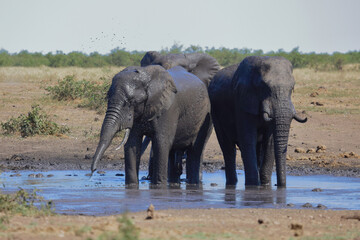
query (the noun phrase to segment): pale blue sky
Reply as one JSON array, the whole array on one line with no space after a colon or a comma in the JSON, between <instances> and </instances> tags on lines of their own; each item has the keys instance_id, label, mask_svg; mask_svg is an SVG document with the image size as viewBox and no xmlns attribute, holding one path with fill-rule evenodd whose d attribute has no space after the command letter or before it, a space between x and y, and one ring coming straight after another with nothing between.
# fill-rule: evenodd
<instances>
[{"instance_id":1,"label":"pale blue sky","mask_svg":"<svg viewBox=\"0 0 360 240\"><path fill-rule=\"evenodd\" d=\"M261 49L267 51L282 49L289 51L298 46L301 52L346 52L352 50L360 51L360 1L356 0L233 0L176 0L134 0L130 1L110 0L0 0L0 47L12 53L23 50L46 53L60 50L66 53L73 51L108 53L116 47L139 51L158 50L171 46L175 43L181 44L185 47L192 45L198 45L202 47L216 47Z\"/></svg>"}]
</instances>

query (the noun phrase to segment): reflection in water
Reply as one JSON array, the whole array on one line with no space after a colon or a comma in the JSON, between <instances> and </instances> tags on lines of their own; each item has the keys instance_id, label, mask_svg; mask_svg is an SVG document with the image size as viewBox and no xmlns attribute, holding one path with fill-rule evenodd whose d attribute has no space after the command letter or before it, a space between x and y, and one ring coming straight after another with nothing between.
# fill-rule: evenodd
<instances>
[{"instance_id":1,"label":"reflection in water","mask_svg":"<svg viewBox=\"0 0 360 240\"><path fill-rule=\"evenodd\" d=\"M267 187L265 188L260 187L258 188L246 188L246 189L242 191L241 200L243 206L259 207L263 206L263 207L267 206L282 205L286 204L286 189L284 188L272 189Z\"/></svg>"},{"instance_id":2,"label":"reflection in water","mask_svg":"<svg viewBox=\"0 0 360 240\"><path fill-rule=\"evenodd\" d=\"M35 172L27 171L21 171L21 176L11 177L12 172L4 172L0 174L0 182L5 186L1 192L17 191L19 187L28 190L37 189L41 190L40 194L47 200L53 200L57 213L77 214L102 215L118 214L127 211L145 211L151 203L156 209L183 208L233 208L256 207L286 207L286 203L292 202L298 209L305 203L309 202L315 206L320 203L331 209L360 209L360 178L350 178L326 176L288 176L288 188L264 187L245 187L242 182L235 186L226 186L224 172L210 173L203 173L203 183L199 185L188 185L184 183L159 186L152 185L146 180L141 180L139 185L126 186L124 176L115 176L120 171L108 171L105 176L95 175L91 182L85 175L88 171L49 171L45 175L52 173L53 177L35 179L27 176ZM311 192L315 188L321 188L323 192Z\"/></svg>"}]
</instances>

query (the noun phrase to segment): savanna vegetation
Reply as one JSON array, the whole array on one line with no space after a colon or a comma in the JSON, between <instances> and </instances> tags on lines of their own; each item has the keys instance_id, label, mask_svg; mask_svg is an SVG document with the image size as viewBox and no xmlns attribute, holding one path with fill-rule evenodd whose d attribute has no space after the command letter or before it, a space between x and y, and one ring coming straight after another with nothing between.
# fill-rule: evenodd
<instances>
[{"instance_id":1,"label":"savanna vegetation","mask_svg":"<svg viewBox=\"0 0 360 240\"><path fill-rule=\"evenodd\" d=\"M227 48L204 48L193 45L184 49L183 45L175 44L171 47L160 50L162 54L173 53L185 53L204 52L216 58L220 65L225 67L239 62L247 56L255 55L282 56L290 60L295 68L303 68L308 67L317 70L341 70L345 64L360 63L360 51L350 51L346 53L342 53L336 52L332 54L324 53L301 53L298 47L289 52L280 49L276 51L265 52L261 50L256 50L245 48L240 49L236 48L231 49ZM73 52L66 54L61 51L54 53L49 53L45 54L37 52L31 53L25 50L18 53L10 53L4 49L0 50L0 66L16 66L35 67L39 66L60 67L70 67L68 66L85 67L126 66L134 65L133 66L139 65L142 58L145 52L139 51L127 51L124 49L117 48L106 54L101 54L94 52L87 54L80 52Z\"/></svg>"}]
</instances>

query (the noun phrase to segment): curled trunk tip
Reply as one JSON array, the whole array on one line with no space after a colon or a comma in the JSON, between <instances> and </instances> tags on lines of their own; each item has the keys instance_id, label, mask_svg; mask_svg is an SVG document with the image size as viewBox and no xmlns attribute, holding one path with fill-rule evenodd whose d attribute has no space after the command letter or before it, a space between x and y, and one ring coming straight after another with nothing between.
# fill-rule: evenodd
<instances>
[{"instance_id":1,"label":"curled trunk tip","mask_svg":"<svg viewBox=\"0 0 360 240\"><path fill-rule=\"evenodd\" d=\"M293 118L297 121L301 123L303 123L307 122L307 117L303 118L299 117L296 113Z\"/></svg>"},{"instance_id":2,"label":"curled trunk tip","mask_svg":"<svg viewBox=\"0 0 360 240\"><path fill-rule=\"evenodd\" d=\"M266 111L265 113L264 111L263 116L265 122L269 122L273 120Z\"/></svg>"}]
</instances>

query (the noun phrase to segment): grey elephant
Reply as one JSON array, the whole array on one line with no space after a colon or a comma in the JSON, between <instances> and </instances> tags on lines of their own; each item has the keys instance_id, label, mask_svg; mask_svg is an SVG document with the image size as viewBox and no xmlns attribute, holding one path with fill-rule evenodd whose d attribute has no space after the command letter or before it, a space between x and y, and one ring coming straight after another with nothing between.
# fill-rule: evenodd
<instances>
[{"instance_id":1,"label":"grey elephant","mask_svg":"<svg viewBox=\"0 0 360 240\"><path fill-rule=\"evenodd\" d=\"M200 157L202 153L210 120L210 102L205 84L197 77L179 66L166 70L160 66L153 65L145 67L128 67L116 75L108 92L108 108L102 126L99 143L93 158L91 169L93 173L97 169L97 164L110 144L116 132L127 129L123 142L126 142L124 147L125 157L125 184L138 184L138 178L141 148L143 136L151 137L154 157L153 176L151 180L152 184L162 184L167 183L168 177L168 156L176 156L171 152L187 150L189 169L189 182L194 183L199 183L199 173ZM172 174L169 170L170 182ZM174 161L169 160L170 164ZM173 169L170 165L169 169Z\"/></svg>"},{"instance_id":2,"label":"grey elephant","mask_svg":"<svg viewBox=\"0 0 360 240\"><path fill-rule=\"evenodd\" d=\"M181 66L189 72L195 75L206 84L207 88L215 74L219 71L220 67L216 59L207 54L203 53L174 54L163 55L158 52L154 51L148 51L144 56L141 61L141 67L152 65L159 65L167 69L177 66ZM182 152L175 152L175 163L173 163L176 169L172 169L174 181L179 182L182 171L182 159L186 157L186 153ZM151 180L152 172L152 159L150 156L149 165L149 174L147 178ZM149 139L146 138L143 143L142 151L143 153L149 143ZM212 124L209 124L208 134L205 143L206 143L212 131Z\"/></svg>"},{"instance_id":3,"label":"grey elephant","mask_svg":"<svg viewBox=\"0 0 360 240\"><path fill-rule=\"evenodd\" d=\"M159 65L164 67L165 69L169 69L175 66L181 66L189 72L195 75L200 79L208 86L215 74L219 71L220 67L216 59L205 53L171 54L163 55L158 52L154 51L148 51L144 56L141 61L141 66L155 65Z\"/></svg>"},{"instance_id":4,"label":"grey elephant","mask_svg":"<svg viewBox=\"0 0 360 240\"><path fill-rule=\"evenodd\" d=\"M252 56L246 58L239 64L222 69L215 76L208 89L211 102L211 114L215 130L225 161L226 185L233 185L237 184L236 163L236 145L239 147L244 166L245 176L245 185L271 185L271 175L275 161L278 187L286 186L286 158L289 130L292 119L302 122L306 122L307 118L303 119L297 115L291 100L291 94L294 88L295 82L292 72L292 65L288 60L282 57L262 57Z\"/></svg>"}]
</instances>

